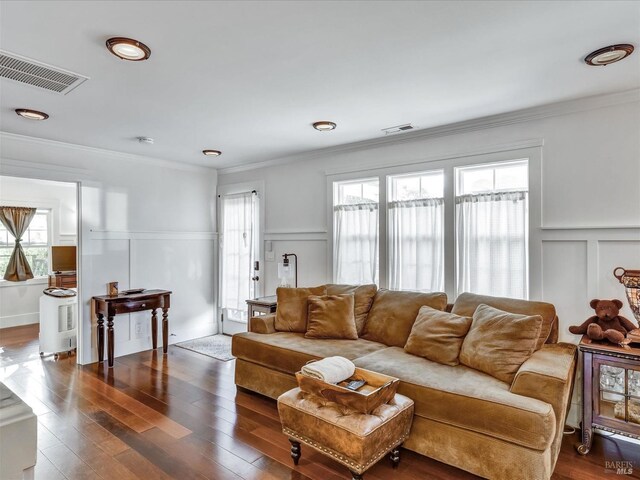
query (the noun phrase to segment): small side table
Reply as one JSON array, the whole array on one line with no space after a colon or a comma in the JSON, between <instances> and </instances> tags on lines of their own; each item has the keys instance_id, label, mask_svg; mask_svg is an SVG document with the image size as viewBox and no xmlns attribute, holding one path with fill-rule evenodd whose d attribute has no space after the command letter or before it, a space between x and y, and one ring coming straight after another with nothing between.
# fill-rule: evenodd
<instances>
[{"instance_id":1,"label":"small side table","mask_svg":"<svg viewBox=\"0 0 640 480\"><path fill-rule=\"evenodd\" d=\"M254 316L259 315L265 315L276 312L277 302L277 298L274 294L274 296L258 297L260 298L246 300L248 307L248 316L247 320Z\"/></svg>"},{"instance_id":2,"label":"small side table","mask_svg":"<svg viewBox=\"0 0 640 480\"><path fill-rule=\"evenodd\" d=\"M629 350L604 341L593 341L584 335L578 347L583 356L583 404L582 427L582 443L575 446L579 454L585 455L590 451L593 440L593 429L598 429L640 440L640 344L631 344Z\"/></svg>"},{"instance_id":3,"label":"small side table","mask_svg":"<svg viewBox=\"0 0 640 480\"><path fill-rule=\"evenodd\" d=\"M163 290L144 290L143 292L130 294L121 293L115 296L93 296L95 307L94 311L97 318L97 337L98 361L102 362L104 358L104 320L107 316L107 345L108 367L113 367L114 361L114 317L119 314L124 314L142 311L151 310L152 341L153 349L157 349L157 332L158 328L157 309L162 310L162 325L163 353L166 354L168 350L168 311L170 307L170 299L171 291Z\"/></svg>"}]
</instances>

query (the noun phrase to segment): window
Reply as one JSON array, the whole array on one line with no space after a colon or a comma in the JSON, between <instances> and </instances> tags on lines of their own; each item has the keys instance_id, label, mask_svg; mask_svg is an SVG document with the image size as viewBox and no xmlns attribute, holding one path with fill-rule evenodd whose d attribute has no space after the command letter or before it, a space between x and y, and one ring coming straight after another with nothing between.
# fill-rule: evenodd
<instances>
[{"instance_id":1,"label":"window","mask_svg":"<svg viewBox=\"0 0 640 480\"><path fill-rule=\"evenodd\" d=\"M351 181L337 182L333 183L334 259L334 275L336 283L357 284L378 283L379 267L379 244L378 240L379 230L379 213L378 209L379 193L379 182L377 178Z\"/></svg>"},{"instance_id":2,"label":"window","mask_svg":"<svg viewBox=\"0 0 640 480\"><path fill-rule=\"evenodd\" d=\"M389 200L388 207L389 288L396 290L442 291L444 287L444 175L443 171L430 172L391 176L388 179Z\"/></svg>"},{"instance_id":3,"label":"window","mask_svg":"<svg viewBox=\"0 0 640 480\"><path fill-rule=\"evenodd\" d=\"M21 244L33 273L35 277L40 277L48 275L49 271L49 250L51 239L49 224L50 210L38 209L23 237ZM2 223L0 223L0 271L3 276L15 246L15 237L9 233Z\"/></svg>"},{"instance_id":4,"label":"window","mask_svg":"<svg viewBox=\"0 0 640 480\"><path fill-rule=\"evenodd\" d=\"M517 161L456 168L456 223L457 269L456 273L457 291L520 298L528 298L528 161Z\"/></svg>"}]
</instances>

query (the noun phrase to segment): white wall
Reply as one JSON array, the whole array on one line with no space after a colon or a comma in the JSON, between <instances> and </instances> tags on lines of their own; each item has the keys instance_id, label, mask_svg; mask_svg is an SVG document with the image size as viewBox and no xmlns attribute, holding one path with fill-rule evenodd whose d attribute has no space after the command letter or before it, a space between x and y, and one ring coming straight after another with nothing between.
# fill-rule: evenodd
<instances>
[{"instance_id":1,"label":"white wall","mask_svg":"<svg viewBox=\"0 0 640 480\"><path fill-rule=\"evenodd\" d=\"M263 179L265 183L266 228L265 239L272 241L277 261L284 250L300 254L301 285L320 284L331 280L327 259L328 225L327 174L362 171L363 177L379 168L415 163L418 170L430 162L451 158L452 163L467 155L507 150L512 146L541 143L541 178L533 180L541 189L541 204L529 206L540 213L541 223L532 233L532 249L540 260L531 269L532 297L555 303L560 319L560 340L577 343L580 339L567 331L569 325L582 323L592 312L589 305L590 298L620 298L626 302L622 314L633 320L625 298L624 290L611 273L615 266L640 269L640 91L563 103L443 129L414 138L398 136L393 142L349 147L306 156L294 163L282 163L251 170L232 169L219 171L219 185ZM273 293L277 283L275 263L266 262L267 294ZM576 385L570 423L577 424L578 407L581 402L580 379Z\"/></svg>"},{"instance_id":2,"label":"white wall","mask_svg":"<svg viewBox=\"0 0 640 480\"><path fill-rule=\"evenodd\" d=\"M26 206L50 209L52 213L52 244L57 245L63 244L70 245L76 245L77 210L76 205L76 185L72 183L64 183L3 176L0 176L0 205L15 206ZM0 280L0 328L30 324L39 322L39 298L42 294L42 290L48 285L46 277L17 283Z\"/></svg>"},{"instance_id":3,"label":"white wall","mask_svg":"<svg viewBox=\"0 0 640 480\"><path fill-rule=\"evenodd\" d=\"M208 168L194 167L152 158L125 154L2 133L0 137L0 174L43 179L80 182L81 221L80 236L80 299L82 314L82 364L96 361L95 333L90 312L91 296L105 294L107 282L118 281L121 289L140 287L169 289L173 291L169 320L170 343L215 333L216 325L214 316L215 246L215 211L216 171ZM115 323L115 356L151 348L149 313L117 316ZM135 337L135 323L140 321L144 331L140 339Z\"/></svg>"}]
</instances>

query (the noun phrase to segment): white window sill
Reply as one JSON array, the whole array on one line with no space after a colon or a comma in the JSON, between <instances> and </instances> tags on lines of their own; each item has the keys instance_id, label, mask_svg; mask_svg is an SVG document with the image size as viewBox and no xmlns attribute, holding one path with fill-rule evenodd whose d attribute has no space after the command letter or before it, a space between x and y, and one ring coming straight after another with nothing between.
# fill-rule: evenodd
<instances>
[{"instance_id":1,"label":"white window sill","mask_svg":"<svg viewBox=\"0 0 640 480\"><path fill-rule=\"evenodd\" d=\"M28 280L20 282L13 282L2 279L0 279L0 288L15 287L21 286L40 285L44 285L48 284L48 277L44 276L45 277L38 277Z\"/></svg>"}]
</instances>

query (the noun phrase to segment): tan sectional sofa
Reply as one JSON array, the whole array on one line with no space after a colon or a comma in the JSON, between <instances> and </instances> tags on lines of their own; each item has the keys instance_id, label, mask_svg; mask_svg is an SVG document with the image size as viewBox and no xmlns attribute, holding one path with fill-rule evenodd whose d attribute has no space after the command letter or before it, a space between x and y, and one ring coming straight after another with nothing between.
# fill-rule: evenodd
<instances>
[{"instance_id":1,"label":"tan sectional sofa","mask_svg":"<svg viewBox=\"0 0 640 480\"><path fill-rule=\"evenodd\" d=\"M237 357L235 379L238 386L274 398L297 385L294 375L308 361L338 354L350 359L359 367L394 376L401 380L398 392L414 400L415 412L411 434L403 447L486 478L507 480L520 479L542 480L550 478L559 454L565 420L571 398L576 362L576 346L557 342L557 319L554 306L546 303L482 296L465 293L459 296L455 303L447 309L460 315L471 316L478 305L485 304L508 312L542 316L551 326L551 331L543 347L532 355L519 369L511 385L463 365L451 366L440 364L408 353L401 347L359 338L355 340L309 339L303 333L279 332L275 329L275 315L251 318L248 332L233 336L232 352ZM373 304L386 301L388 296L376 295Z\"/></svg>"}]
</instances>

